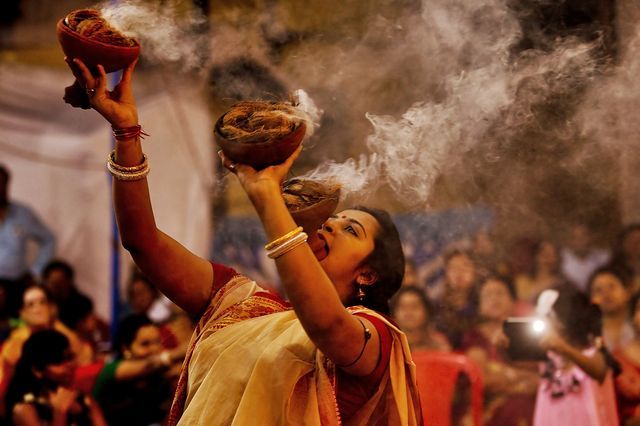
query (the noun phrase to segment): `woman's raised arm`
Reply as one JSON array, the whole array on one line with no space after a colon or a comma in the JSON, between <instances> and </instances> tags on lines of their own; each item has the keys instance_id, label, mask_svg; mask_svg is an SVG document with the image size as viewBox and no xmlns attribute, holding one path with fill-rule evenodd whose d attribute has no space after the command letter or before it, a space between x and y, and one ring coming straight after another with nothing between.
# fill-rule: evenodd
<instances>
[{"instance_id":1,"label":"woman's raised arm","mask_svg":"<svg viewBox=\"0 0 640 426\"><path fill-rule=\"evenodd\" d=\"M131 254L136 264L151 280L158 289L184 310L193 315L200 313L205 307L210 295L213 279L213 269L208 261L197 256L157 228L154 217L146 177L138 180L126 181L117 179L113 179L114 205L119 231L123 245ZM107 77L103 67L98 65L99 74L95 77L79 59L64 58L81 86L86 88L91 105L98 112L116 129L126 129L138 126L138 115L132 88L132 79L135 62L128 66L123 72L121 80L112 91L107 91ZM116 138L115 164L125 167L133 167L142 164L144 156L139 135Z\"/></svg>"}]
</instances>

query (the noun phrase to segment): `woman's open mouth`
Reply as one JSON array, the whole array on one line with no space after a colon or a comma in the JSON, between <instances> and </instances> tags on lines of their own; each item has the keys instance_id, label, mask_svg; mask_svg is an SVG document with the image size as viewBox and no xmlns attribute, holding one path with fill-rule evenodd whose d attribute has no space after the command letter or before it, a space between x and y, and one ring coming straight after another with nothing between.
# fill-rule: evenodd
<instances>
[{"instance_id":1,"label":"woman's open mouth","mask_svg":"<svg viewBox=\"0 0 640 426\"><path fill-rule=\"evenodd\" d=\"M321 261L328 256L329 252L329 247L323 235L319 231L311 244L311 248L318 261Z\"/></svg>"}]
</instances>

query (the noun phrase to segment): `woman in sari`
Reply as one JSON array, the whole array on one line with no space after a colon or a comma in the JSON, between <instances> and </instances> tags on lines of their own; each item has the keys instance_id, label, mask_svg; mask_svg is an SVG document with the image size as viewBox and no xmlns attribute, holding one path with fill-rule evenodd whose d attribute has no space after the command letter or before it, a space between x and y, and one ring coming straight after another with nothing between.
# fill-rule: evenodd
<instances>
[{"instance_id":1,"label":"woman in sari","mask_svg":"<svg viewBox=\"0 0 640 426\"><path fill-rule=\"evenodd\" d=\"M98 65L98 75L93 75L79 59L66 58L81 87L86 87L91 106L112 124L117 147L110 157L108 167L114 177L114 204L122 242L132 255L137 265L167 297L199 320L189 348L170 415L169 424L252 424L259 418L263 424L422 424L419 401L415 388L414 371L406 338L387 318L388 300L401 284L404 268L404 259L397 231L387 213L364 208L345 210L327 220L317 233L323 244L312 250L290 215L281 194L281 184L301 149L283 163L258 171L248 166L233 163L221 154L223 165L236 175L256 210L269 240L267 251L275 260L289 303L263 290L255 282L231 269L196 256L156 227L145 176L148 172L147 160L142 151L136 106L131 83L135 63L129 66L113 91L107 91L105 69Z\"/></svg>"}]
</instances>

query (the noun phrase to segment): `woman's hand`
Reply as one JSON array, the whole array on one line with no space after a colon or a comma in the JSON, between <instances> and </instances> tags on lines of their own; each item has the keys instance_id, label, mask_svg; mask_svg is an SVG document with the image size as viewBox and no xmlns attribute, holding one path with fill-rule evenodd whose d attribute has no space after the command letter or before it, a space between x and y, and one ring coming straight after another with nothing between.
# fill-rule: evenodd
<instances>
[{"instance_id":1,"label":"woman's hand","mask_svg":"<svg viewBox=\"0 0 640 426\"><path fill-rule=\"evenodd\" d=\"M570 346L558 333L553 327L549 327L541 338L540 341L540 345L546 350L550 350L559 354L566 354L568 349Z\"/></svg>"},{"instance_id":2,"label":"woman's hand","mask_svg":"<svg viewBox=\"0 0 640 426\"><path fill-rule=\"evenodd\" d=\"M60 386L56 391L51 394L50 398L50 402L54 410L60 413L67 413L75 402L78 394L77 391L73 390Z\"/></svg>"},{"instance_id":3,"label":"woman's hand","mask_svg":"<svg viewBox=\"0 0 640 426\"><path fill-rule=\"evenodd\" d=\"M64 58L76 79L79 86L84 87L87 93L91 107L97 111L116 128L124 128L134 126L138 124L137 110L131 82L133 73L137 60L128 65L123 72L120 82L114 87L113 91L107 91L107 75L102 65L97 65L98 75L93 75L84 63L78 58Z\"/></svg>"},{"instance_id":4,"label":"woman's hand","mask_svg":"<svg viewBox=\"0 0 640 426\"><path fill-rule=\"evenodd\" d=\"M268 167L258 171L250 166L233 162L220 151L218 153L222 161L223 166L236 175L245 191L255 205L264 196L269 196L275 193L280 194L280 187L292 166L294 162L300 154L303 146L299 146L293 154L280 164Z\"/></svg>"}]
</instances>

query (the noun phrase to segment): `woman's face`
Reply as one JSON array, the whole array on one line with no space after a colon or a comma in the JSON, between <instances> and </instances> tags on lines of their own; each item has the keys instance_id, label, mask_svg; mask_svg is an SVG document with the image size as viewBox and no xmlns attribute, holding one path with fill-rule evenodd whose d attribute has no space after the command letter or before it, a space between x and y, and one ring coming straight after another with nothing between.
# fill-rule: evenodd
<instances>
[{"instance_id":1,"label":"woman's face","mask_svg":"<svg viewBox=\"0 0 640 426\"><path fill-rule=\"evenodd\" d=\"M594 277L591 288L591 299L592 303L599 305L604 315L605 314L617 312L621 309L626 309L630 298L630 295L623 283L618 277L610 273L602 273Z\"/></svg>"},{"instance_id":2,"label":"woman's face","mask_svg":"<svg viewBox=\"0 0 640 426\"><path fill-rule=\"evenodd\" d=\"M62 362L47 365L42 373L44 377L50 381L66 387L70 386L73 384L76 367L76 363L75 356L69 347L67 348L61 361Z\"/></svg>"},{"instance_id":3,"label":"woman's face","mask_svg":"<svg viewBox=\"0 0 640 426\"><path fill-rule=\"evenodd\" d=\"M393 315L394 319L403 330L410 331L426 327L428 320L428 314L419 296L410 292L400 294Z\"/></svg>"},{"instance_id":4,"label":"woman's face","mask_svg":"<svg viewBox=\"0 0 640 426\"><path fill-rule=\"evenodd\" d=\"M445 274L446 276L446 281L450 288L455 291L467 291L474 286L476 272L474 262L465 254L459 254L450 258L446 266Z\"/></svg>"},{"instance_id":5,"label":"woman's face","mask_svg":"<svg viewBox=\"0 0 640 426\"><path fill-rule=\"evenodd\" d=\"M542 242L536 256L536 263L538 268L545 268L553 270L557 269L559 259L557 251L555 247L552 243L548 242Z\"/></svg>"},{"instance_id":6,"label":"woman's face","mask_svg":"<svg viewBox=\"0 0 640 426\"><path fill-rule=\"evenodd\" d=\"M134 340L128 349L131 358L136 359L142 359L161 352L162 348L160 332L157 326L149 324L144 326L139 329Z\"/></svg>"},{"instance_id":7,"label":"woman's face","mask_svg":"<svg viewBox=\"0 0 640 426\"><path fill-rule=\"evenodd\" d=\"M508 289L505 283L496 279L490 279L485 282L480 291L479 296L479 312L482 317L489 319L503 320L507 318L512 314L514 302Z\"/></svg>"},{"instance_id":8,"label":"woman's face","mask_svg":"<svg viewBox=\"0 0 640 426\"><path fill-rule=\"evenodd\" d=\"M37 328L44 327L48 327L51 323L53 319L53 307L47 298L46 293L41 289L36 287L27 289L23 296L23 306L21 310L21 316L22 318L28 326Z\"/></svg>"},{"instance_id":9,"label":"woman's face","mask_svg":"<svg viewBox=\"0 0 640 426\"><path fill-rule=\"evenodd\" d=\"M137 313L145 313L150 308L154 301L156 295L146 282L140 280L136 280L131 283L131 286L129 292L129 302L133 311Z\"/></svg>"},{"instance_id":10,"label":"woman's face","mask_svg":"<svg viewBox=\"0 0 640 426\"><path fill-rule=\"evenodd\" d=\"M314 254L331 280L337 285L343 284L337 289L343 302L351 296L352 285L362 268L362 263L372 252L375 246L375 237L379 231L379 225L376 219L368 213L357 210L346 210L329 218L318 232L318 237L324 244L319 246L314 250Z\"/></svg>"}]
</instances>

